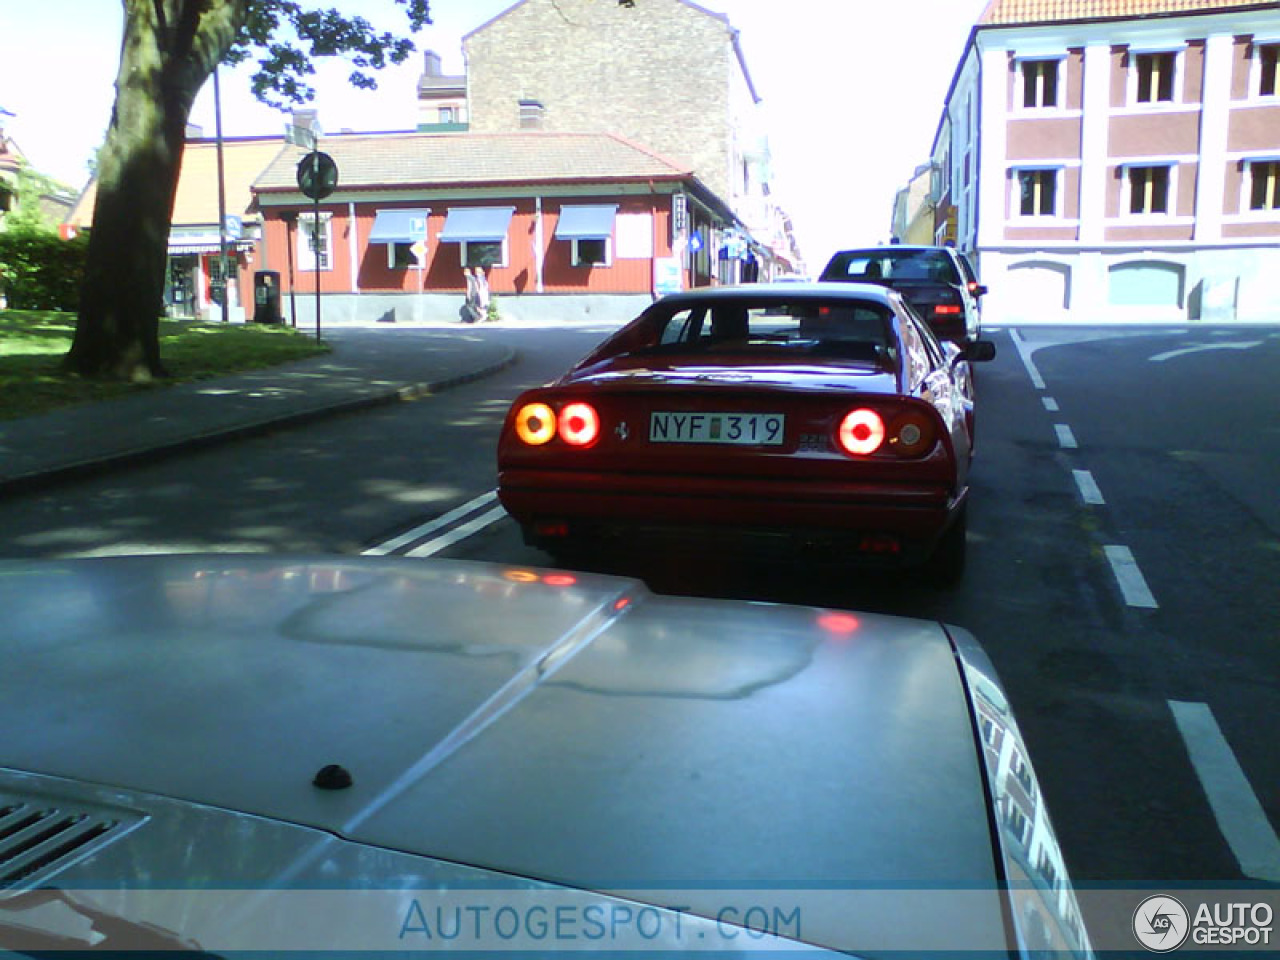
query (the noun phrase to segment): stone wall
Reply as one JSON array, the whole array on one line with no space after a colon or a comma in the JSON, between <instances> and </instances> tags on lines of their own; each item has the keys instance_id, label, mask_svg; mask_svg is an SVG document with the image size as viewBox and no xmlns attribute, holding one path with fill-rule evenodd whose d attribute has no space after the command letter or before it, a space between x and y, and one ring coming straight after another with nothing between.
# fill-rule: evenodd
<instances>
[{"instance_id":1,"label":"stone wall","mask_svg":"<svg viewBox=\"0 0 1280 960\"><path fill-rule=\"evenodd\" d=\"M470 36L465 42L472 132L508 132L520 129L520 100L534 100L545 106L541 129L562 132L606 132L618 134L679 164L691 167L699 178L720 197L730 198L730 107L731 71L738 70L727 22L677 0L647 0L632 7L594 0L527 0Z\"/></svg>"}]
</instances>

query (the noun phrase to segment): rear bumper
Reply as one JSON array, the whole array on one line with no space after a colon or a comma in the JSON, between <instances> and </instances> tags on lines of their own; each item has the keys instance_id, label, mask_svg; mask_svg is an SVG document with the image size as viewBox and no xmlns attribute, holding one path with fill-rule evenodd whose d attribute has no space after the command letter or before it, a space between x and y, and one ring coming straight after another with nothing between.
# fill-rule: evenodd
<instances>
[{"instance_id":1,"label":"rear bumper","mask_svg":"<svg viewBox=\"0 0 1280 960\"><path fill-rule=\"evenodd\" d=\"M509 514L523 526L528 543L547 548L570 541L624 539L628 545L724 542L740 543L750 549L829 551L837 554L870 553L885 561L917 562L927 556L963 505L966 490L955 496L941 486L813 482L694 476L629 475L589 472L518 469L500 472L498 495ZM564 528L549 536L544 529L555 525ZM881 539L893 540L898 546L890 550ZM866 550L868 542L880 545Z\"/></svg>"}]
</instances>

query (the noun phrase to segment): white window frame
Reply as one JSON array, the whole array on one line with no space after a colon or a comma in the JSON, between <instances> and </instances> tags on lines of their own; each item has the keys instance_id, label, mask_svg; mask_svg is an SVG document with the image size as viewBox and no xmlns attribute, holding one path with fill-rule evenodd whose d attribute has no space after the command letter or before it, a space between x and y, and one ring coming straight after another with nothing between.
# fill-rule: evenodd
<instances>
[{"instance_id":1,"label":"white window frame","mask_svg":"<svg viewBox=\"0 0 1280 960\"><path fill-rule=\"evenodd\" d=\"M460 252L460 265L467 269L468 259L468 247L472 244L491 244L495 241L475 241L462 240L458 241ZM501 257L500 261L491 265L494 268L506 268L509 264L509 253L508 240L505 236L501 242Z\"/></svg>"},{"instance_id":2,"label":"white window frame","mask_svg":"<svg viewBox=\"0 0 1280 960\"><path fill-rule=\"evenodd\" d=\"M1049 219L1062 219L1064 186L1063 167L1055 165L1034 164L1036 165L1025 165L1012 168L1013 174L1011 178L1011 220L1044 222ZM1041 213L1023 214L1021 207L1021 173L1053 172L1054 176L1054 210L1050 213Z\"/></svg>"},{"instance_id":3,"label":"white window frame","mask_svg":"<svg viewBox=\"0 0 1280 960\"><path fill-rule=\"evenodd\" d=\"M1255 37L1251 39L1252 49L1249 66L1249 76L1248 95L1249 99L1266 103L1272 103L1280 99L1280 37L1269 37ZM1263 76L1262 67L1262 51L1263 47L1273 47L1278 49L1277 77L1274 89L1271 94L1262 94L1261 89Z\"/></svg>"},{"instance_id":4,"label":"white window frame","mask_svg":"<svg viewBox=\"0 0 1280 960\"><path fill-rule=\"evenodd\" d=\"M1127 51L1129 62L1127 73L1127 105L1131 108L1141 110L1152 110L1167 109L1184 106L1183 93L1185 46L1181 47L1165 47L1146 49L1130 47ZM1174 58L1174 71L1172 85L1172 99L1168 101L1157 100L1145 101L1138 101L1139 82L1138 57L1142 55L1158 55L1171 54Z\"/></svg>"},{"instance_id":5,"label":"white window frame","mask_svg":"<svg viewBox=\"0 0 1280 960\"><path fill-rule=\"evenodd\" d=\"M1014 113L1035 113L1056 112L1065 109L1065 91L1063 66L1066 57L1060 56L1029 56L1016 59L1017 75L1014 109ZM1056 101L1053 105L1040 102L1032 105L1025 104L1025 88L1026 80L1024 72L1028 66L1032 65L1053 64L1055 69L1055 83ZM1043 76L1037 78L1037 101L1043 101Z\"/></svg>"},{"instance_id":6,"label":"white window frame","mask_svg":"<svg viewBox=\"0 0 1280 960\"><path fill-rule=\"evenodd\" d=\"M1151 160L1133 161L1121 165L1123 174L1120 180L1120 197L1119 218L1129 220L1156 221L1166 222L1177 218L1178 180L1179 163L1153 158ZM1134 169L1146 169L1164 166L1169 172L1167 183L1166 208L1165 212L1132 212L1130 208L1131 192L1131 176Z\"/></svg>"},{"instance_id":7,"label":"white window frame","mask_svg":"<svg viewBox=\"0 0 1280 960\"><path fill-rule=\"evenodd\" d=\"M611 236L602 238L572 238L572 263L573 267L588 266L605 268L613 266L613 244ZM605 245L605 259L601 262L586 261L581 258L579 244L584 240L603 241Z\"/></svg>"},{"instance_id":8,"label":"white window frame","mask_svg":"<svg viewBox=\"0 0 1280 960\"><path fill-rule=\"evenodd\" d=\"M315 221L315 213L311 211L302 211L298 213L299 241L297 248L297 268L299 272L331 272L334 268L334 262L332 232L332 211L321 211L319 217L324 229L324 265L317 265L318 258L312 242L311 230L308 225Z\"/></svg>"}]
</instances>

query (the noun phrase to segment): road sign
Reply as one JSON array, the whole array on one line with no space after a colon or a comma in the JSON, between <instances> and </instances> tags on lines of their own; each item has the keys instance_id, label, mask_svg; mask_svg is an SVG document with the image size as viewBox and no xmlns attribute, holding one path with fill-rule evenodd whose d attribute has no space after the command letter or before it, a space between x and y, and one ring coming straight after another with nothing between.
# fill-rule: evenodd
<instances>
[{"instance_id":1,"label":"road sign","mask_svg":"<svg viewBox=\"0 0 1280 960\"><path fill-rule=\"evenodd\" d=\"M297 181L300 189L304 195L313 200L320 200L332 194L338 183L338 170L335 162L328 154L316 151L305 155L300 161L297 168Z\"/></svg>"},{"instance_id":2,"label":"road sign","mask_svg":"<svg viewBox=\"0 0 1280 960\"><path fill-rule=\"evenodd\" d=\"M227 215L224 219L224 233L227 238L231 240L239 240L243 232L243 225L242 218L232 215Z\"/></svg>"}]
</instances>

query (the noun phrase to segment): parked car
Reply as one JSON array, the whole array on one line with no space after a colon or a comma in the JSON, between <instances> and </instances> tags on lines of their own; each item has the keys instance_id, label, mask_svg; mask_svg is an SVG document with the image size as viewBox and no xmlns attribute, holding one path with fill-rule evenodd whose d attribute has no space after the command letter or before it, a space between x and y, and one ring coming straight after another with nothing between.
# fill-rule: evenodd
<instances>
[{"instance_id":1,"label":"parked car","mask_svg":"<svg viewBox=\"0 0 1280 960\"><path fill-rule=\"evenodd\" d=\"M527 542L570 564L584 551L720 544L762 552L783 551L834 561L922 567L935 580L952 583L963 573L969 469L975 429L970 363L994 357L993 343L940 344L897 292L882 286L811 283L700 289L661 299L551 385L523 393L510 407L498 446L498 494L505 508L521 525Z\"/></svg>"},{"instance_id":2,"label":"parked car","mask_svg":"<svg viewBox=\"0 0 1280 960\"><path fill-rule=\"evenodd\" d=\"M841 251L834 254L820 275L822 281L877 283L897 289L926 321L939 339L952 341L962 345L978 339L981 333L980 299L988 289L979 283L968 259L952 247L895 245Z\"/></svg>"},{"instance_id":3,"label":"parked car","mask_svg":"<svg viewBox=\"0 0 1280 960\"><path fill-rule=\"evenodd\" d=\"M219 956L434 954L464 956L700 953L739 957L780 949L815 955L1089 956L1089 942L1030 760L995 674L972 636L939 623L828 609L653 596L637 581L492 564L388 558L202 555L0 563L0 950L55 957L64 951Z\"/></svg>"}]
</instances>

